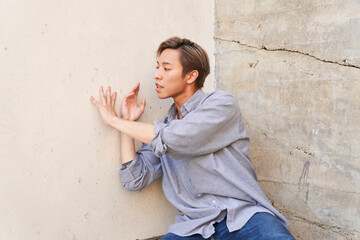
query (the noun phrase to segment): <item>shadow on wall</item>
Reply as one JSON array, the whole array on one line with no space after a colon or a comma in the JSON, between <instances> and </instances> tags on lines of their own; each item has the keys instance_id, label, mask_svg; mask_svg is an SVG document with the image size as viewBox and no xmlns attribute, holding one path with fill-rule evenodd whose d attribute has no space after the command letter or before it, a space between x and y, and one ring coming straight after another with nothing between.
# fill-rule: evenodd
<instances>
[{"instance_id":1,"label":"shadow on wall","mask_svg":"<svg viewBox=\"0 0 360 240\"><path fill-rule=\"evenodd\" d=\"M159 240L164 236L157 236L159 237L155 237L143 239L135 239L138 240Z\"/></svg>"}]
</instances>

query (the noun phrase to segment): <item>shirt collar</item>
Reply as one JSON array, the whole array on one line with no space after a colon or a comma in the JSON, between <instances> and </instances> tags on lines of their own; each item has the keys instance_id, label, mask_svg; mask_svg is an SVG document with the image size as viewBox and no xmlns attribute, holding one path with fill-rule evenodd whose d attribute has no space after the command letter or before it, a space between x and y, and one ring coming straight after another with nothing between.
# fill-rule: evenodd
<instances>
[{"instance_id":1,"label":"shirt collar","mask_svg":"<svg viewBox=\"0 0 360 240\"><path fill-rule=\"evenodd\" d=\"M198 89L192 96L192 97L185 102L181 108L182 117L184 117L190 112L194 110L198 105L204 94L204 92L200 89Z\"/></svg>"},{"instance_id":2,"label":"shirt collar","mask_svg":"<svg viewBox=\"0 0 360 240\"><path fill-rule=\"evenodd\" d=\"M183 118L184 117L190 112L194 110L198 105L201 100L203 95L205 95L205 93L200 89L198 89L183 105L181 108L181 113ZM169 122L175 119L177 119L177 109L174 103L172 105L169 110L167 118L167 122Z\"/></svg>"}]
</instances>

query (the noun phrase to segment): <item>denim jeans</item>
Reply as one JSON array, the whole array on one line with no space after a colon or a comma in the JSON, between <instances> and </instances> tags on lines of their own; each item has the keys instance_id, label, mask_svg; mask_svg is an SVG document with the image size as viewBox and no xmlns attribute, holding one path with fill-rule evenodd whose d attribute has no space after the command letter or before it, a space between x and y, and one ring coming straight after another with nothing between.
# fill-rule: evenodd
<instances>
[{"instance_id":1,"label":"denim jeans","mask_svg":"<svg viewBox=\"0 0 360 240\"><path fill-rule=\"evenodd\" d=\"M295 239L287 229L284 225L282 225L278 219L272 215L268 213L256 213L245 225L244 227L239 230L230 233L226 225L226 218L220 222L214 225L215 229L215 234L207 240L272 240L293 240ZM183 237L176 235L172 233L168 233L160 240L205 240L200 234L196 234L191 236Z\"/></svg>"}]
</instances>

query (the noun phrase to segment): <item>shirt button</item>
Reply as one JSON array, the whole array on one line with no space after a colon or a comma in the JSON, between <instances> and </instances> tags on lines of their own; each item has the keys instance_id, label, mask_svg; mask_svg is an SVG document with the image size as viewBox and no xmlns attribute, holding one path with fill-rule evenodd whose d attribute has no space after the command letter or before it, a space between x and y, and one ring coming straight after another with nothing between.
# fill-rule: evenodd
<instances>
[{"instance_id":1,"label":"shirt button","mask_svg":"<svg viewBox=\"0 0 360 240\"><path fill-rule=\"evenodd\" d=\"M198 197L201 197L201 194L197 194Z\"/></svg>"},{"instance_id":2,"label":"shirt button","mask_svg":"<svg viewBox=\"0 0 360 240\"><path fill-rule=\"evenodd\" d=\"M211 203L216 204L216 201L214 200L211 201L213 202Z\"/></svg>"}]
</instances>

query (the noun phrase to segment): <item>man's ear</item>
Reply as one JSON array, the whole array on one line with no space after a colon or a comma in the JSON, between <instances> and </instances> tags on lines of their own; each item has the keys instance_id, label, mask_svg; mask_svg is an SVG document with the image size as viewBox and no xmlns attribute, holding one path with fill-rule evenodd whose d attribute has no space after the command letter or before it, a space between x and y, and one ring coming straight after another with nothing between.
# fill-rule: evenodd
<instances>
[{"instance_id":1,"label":"man's ear","mask_svg":"<svg viewBox=\"0 0 360 240\"><path fill-rule=\"evenodd\" d=\"M196 81L197 77L199 76L199 72L197 70L193 70L186 75L188 85L189 84L191 84Z\"/></svg>"}]
</instances>

